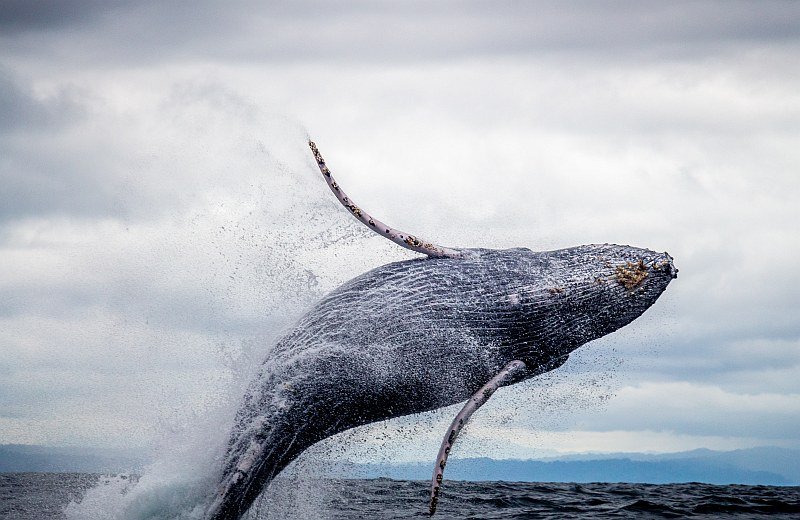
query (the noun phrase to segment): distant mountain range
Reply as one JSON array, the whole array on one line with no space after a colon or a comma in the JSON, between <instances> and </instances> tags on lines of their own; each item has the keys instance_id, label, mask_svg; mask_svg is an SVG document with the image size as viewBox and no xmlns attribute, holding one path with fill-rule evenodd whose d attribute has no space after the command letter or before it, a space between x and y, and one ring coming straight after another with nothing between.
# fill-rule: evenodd
<instances>
[{"instance_id":1,"label":"distant mountain range","mask_svg":"<svg viewBox=\"0 0 800 520\"><path fill-rule=\"evenodd\" d=\"M619 482L660 484L669 483L698 482L713 484L786 485L800 485L800 451L774 447L762 447L723 452L702 449L685 452L652 455L639 453L581 454L535 460L500 460L485 458L449 459L445 478L455 480L482 481L564 482ZM355 464L345 469L341 474L369 478L384 477L407 480L430 479L433 468L433 459L429 463L391 464Z\"/></svg>"},{"instance_id":2,"label":"distant mountain range","mask_svg":"<svg viewBox=\"0 0 800 520\"><path fill-rule=\"evenodd\" d=\"M446 474L447 479L478 481L585 482L676 483L685 482L700 482L712 484L789 485L800 485L800 451L774 447L761 447L723 452L702 449L685 452L662 454L622 453L604 454L576 454L532 460L500 460L485 458L450 459ZM57 448L21 445L0 445L0 472L72 472L95 473L135 473L141 471L143 459L125 453L78 448ZM371 478L384 477L407 480L428 480L434 464L432 460L426 463L386 464L360 464L333 462L324 464L328 476L351 478Z\"/></svg>"}]
</instances>

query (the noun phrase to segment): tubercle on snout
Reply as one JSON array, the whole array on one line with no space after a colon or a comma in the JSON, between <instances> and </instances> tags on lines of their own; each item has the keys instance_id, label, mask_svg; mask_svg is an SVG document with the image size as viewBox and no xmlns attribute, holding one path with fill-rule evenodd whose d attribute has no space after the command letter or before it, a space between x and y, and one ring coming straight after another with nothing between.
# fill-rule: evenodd
<instances>
[{"instance_id":1,"label":"tubercle on snout","mask_svg":"<svg viewBox=\"0 0 800 520\"><path fill-rule=\"evenodd\" d=\"M672 279L677 278L677 270L672 263L671 257L665 252L665 258L662 262L654 261L647 263L642 259L637 262L628 262L623 265L617 266L614 275L615 280L627 290L632 291L642 286L647 278L651 275L651 271L665 271Z\"/></svg>"},{"instance_id":2,"label":"tubercle on snout","mask_svg":"<svg viewBox=\"0 0 800 520\"><path fill-rule=\"evenodd\" d=\"M615 271L615 278L618 283L630 291L635 289L643 284L645 280L649 275L649 271L643 260L640 259L638 262L628 262L624 265L617 267Z\"/></svg>"}]
</instances>

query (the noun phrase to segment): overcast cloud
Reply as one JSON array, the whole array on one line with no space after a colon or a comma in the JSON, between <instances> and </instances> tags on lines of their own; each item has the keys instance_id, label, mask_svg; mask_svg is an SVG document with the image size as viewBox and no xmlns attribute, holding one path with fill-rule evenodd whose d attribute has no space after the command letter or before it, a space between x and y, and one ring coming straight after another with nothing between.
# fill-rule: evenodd
<instances>
[{"instance_id":1,"label":"overcast cloud","mask_svg":"<svg viewBox=\"0 0 800 520\"><path fill-rule=\"evenodd\" d=\"M362 229L339 208L318 177L304 140L311 135L352 197L391 224L452 245L548 249L595 242L625 243L671 252L681 273L656 306L636 323L579 351L559 376L502 392L468 432L461 455L531 456L547 450L584 451L670 450L775 445L800 447L800 285L798 228L800 184L800 5L795 2L497 2L251 2L217 3L7 1L0 3L0 375L0 442L146 447L207 415L225 415L273 337L325 292L374 266L412 256ZM423 460L435 451L448 411L430 416L416 430L397 420L376 450L404 454L410 444Z\"/></svg>"}]
</instances>

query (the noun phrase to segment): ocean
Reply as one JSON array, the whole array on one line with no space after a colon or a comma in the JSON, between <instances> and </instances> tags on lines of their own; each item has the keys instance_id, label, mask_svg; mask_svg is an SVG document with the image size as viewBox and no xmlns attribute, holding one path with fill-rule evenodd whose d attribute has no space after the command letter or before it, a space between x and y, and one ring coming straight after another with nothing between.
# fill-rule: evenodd
<instances>
[{"instance_id":1,"label":"ocean","mask_svg":"<svg viewBox=\"0 0 800 520\"><path fill-rule=\"evenodd\" d=\"M702 518L800 518L800 487L728 485L724 486L694 483L659 485L607 483L576 484L560 483L469 482L447 481L436 517L441 520L470 519L583 519ZM257 502L249 515L250 519L330 519L335 520L396 519L426 517L428 482L404 481L379 478L367 480L334 479L318 480L303 485L305 491L312 489L313 496L304 501L304 495L295 493L290 500L282 500L280 490ZM99 475L75 473L0 473L0 519L11 520L65 519L63 509L70 501L79 500L85 491L98 483Z\"/></svg>"}]
</instances>

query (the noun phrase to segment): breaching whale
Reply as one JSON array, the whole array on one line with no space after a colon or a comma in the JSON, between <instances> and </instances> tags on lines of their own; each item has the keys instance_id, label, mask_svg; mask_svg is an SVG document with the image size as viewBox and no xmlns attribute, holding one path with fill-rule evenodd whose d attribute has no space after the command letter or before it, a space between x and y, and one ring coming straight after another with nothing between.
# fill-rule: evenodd
<instances>
[{"instance_id":1,"label":"breaching whale","mask_svg":"<svg viewBox=\"0 0 800 520\"><path fill-rule=\"evenodd\" d=\"M522 248L499 250L443 247L392 228L367 214L343 193L314 143L308 142L320 170L334 194L353 215L376 232L427 257L383 265L353 279L328 294L311 309L274 346L249 387L235 419L217 489L205 513L206 520L230 520L242 517L262 490L278 473L314 443L350 428L395 417L423 412L467 401L445 435L433 472L429 513L436 511L447 455L460 430L472 414L497 389L560 367L577 347L627 325L650 307L678 274L669 255L629 246L603 244L540 252Z\"/></svg>"}]
</instances>

